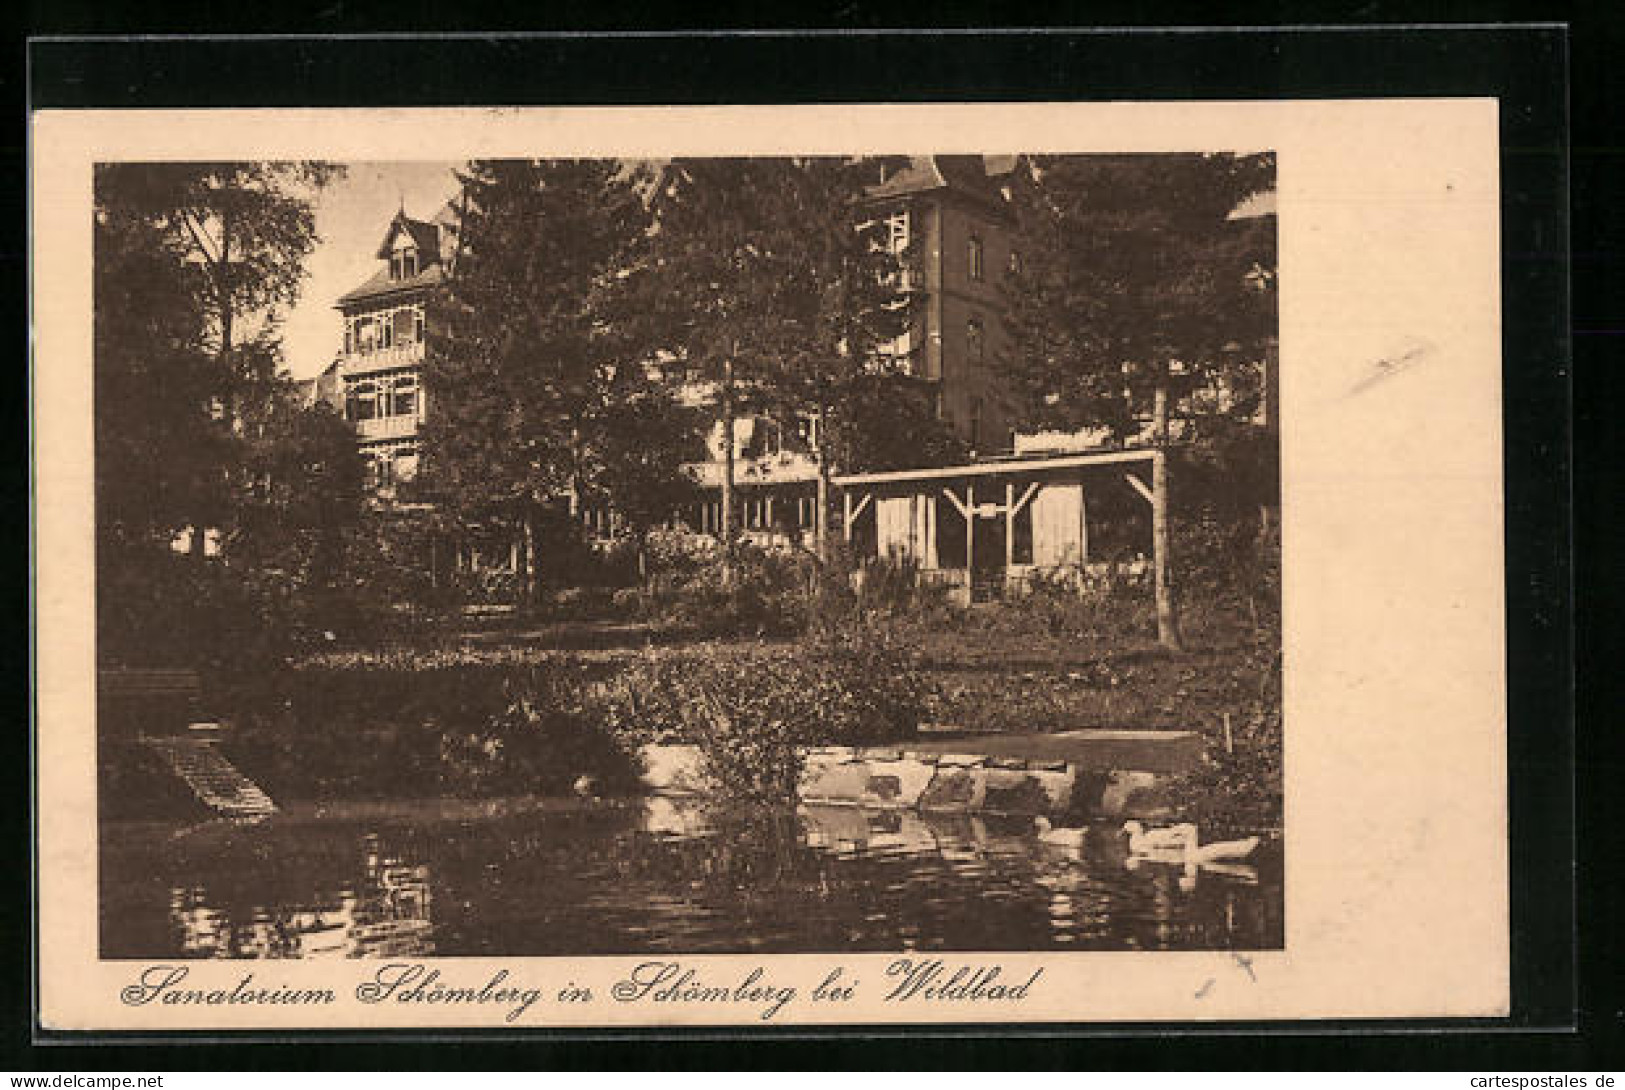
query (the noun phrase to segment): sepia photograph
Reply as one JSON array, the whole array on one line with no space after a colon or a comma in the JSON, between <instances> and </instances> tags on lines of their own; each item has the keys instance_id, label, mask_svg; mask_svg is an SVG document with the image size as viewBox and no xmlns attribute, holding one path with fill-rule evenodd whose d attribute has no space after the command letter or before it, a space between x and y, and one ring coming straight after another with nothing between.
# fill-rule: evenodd
<instances>
[{"instance_id":1,"label":"sepia photograph","mask_svg":"<svg viewBox=\"0 0 1625 1090\"><path fill-rule=\"evenodd\" d=\"M39 808L42 1023L53 1029L253 1029L1030 1022L1494 1015L1506 1006L1506 832L1494 102L1380 102L576 109L48 112L36 118L36 363L40 601Z\"/></svg>"},{"instance_id":2,"label":"sepia photograph","mask_svg":"<svg viewBox=\"0 0 1625 1090\"><path fill-rule=\"evenodd\" d=\"M1159 154L102 163L95 168L95 376L100 949L104 958L460 957L709 952L1274 949L1283 945L1275 214L1272 154Z\"/></svg>"}]
</instances>

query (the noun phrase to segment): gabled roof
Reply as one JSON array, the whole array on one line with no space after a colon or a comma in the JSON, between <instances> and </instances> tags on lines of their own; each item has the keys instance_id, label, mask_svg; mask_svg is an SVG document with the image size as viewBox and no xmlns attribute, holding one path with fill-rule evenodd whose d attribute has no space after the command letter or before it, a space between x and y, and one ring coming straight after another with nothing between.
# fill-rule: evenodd
<instances>
[{"instance_id":1,"label":"gabled roof","mask_svg":"<svg viewBox=\"0 0 1625 1090\"><path fill-rule=\"evenodd\" d=\"M388 268L380 269L364 283L339 297L335 306L340 309L372 298L434 286L444 279L442 268L438 263L432 263L414 276L399 280L392 279Z\"/></svg>"},{"instance_id":2,"label":"gabled roof","mask_svg":"<svg viewBox=\"0 0 1625 1090\"><path fill-rule=\"evenodd\" d=\"M994 177L1009 173L1014 161L1008 167L1001 161L995 166L979 155L913 156L909 165L869 190L868 196L875 200L940 190L949 190L995 206L1002 206L1003 200Z\"/></svg>"},{"instance_id":3,"label":"gabled roof","mask_svg":"<svg viewBox=\"0 0 1625 1090\"><path fill-rule=\"evenodd\" d=\"M410 235L414 244L421 252L439 257L438 227L432 222L413 220L400 210L389 225L376 254L379 259L388 259L391 255L393 243L397 234L403 230Z\"/></svg>"}]
</instances>

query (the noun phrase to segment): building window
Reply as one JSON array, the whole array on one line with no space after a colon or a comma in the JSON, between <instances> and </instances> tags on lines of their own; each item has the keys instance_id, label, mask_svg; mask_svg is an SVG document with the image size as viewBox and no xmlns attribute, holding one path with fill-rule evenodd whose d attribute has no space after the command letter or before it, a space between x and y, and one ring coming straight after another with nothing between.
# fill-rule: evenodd
<instances>
[{"instance_id":1,"label":"building window","mask_svg":"<svg viewBox=\"0 0 1625 1090\"><path fill-rule=\"evenodd\" d=\"M985 351L985 336L982 321L978 318L973 317L967 321L966 332L966 347L968 360L973 363L980 363L984 361Z\"/></svg>"},{"instance_id":2,"label":"building window","mask_svg":"<svg viewBox=\"0 0 1625 1090\"><path fill-rule=\"evenodd\" d=\"M424 341L425 337L425 317L422 307L414 307L412 312L413 314L413 340L420 343Z\"/></svg>"},{"instance_id":3,"label":"building window","mask_svg":"<svg viewBox=\"0 0 1625 1090\"><path fill-rule=\"evenodd\" d=\"M416 324L414 312L411 308L400 308L393 313L391 325L395 344L405 345L413 343L416 338Z\"/></svg>"},{"instance_id":4,"label":"building window","mask_svg":"<svg viewBox=\"0 0 1625 1090\"><path fill-rule=\"evenodd\" d=\"M972 235L968 241L968 274L971 281L980 282L985 280L984 259L984 246L982 241L978 236Z\"/></svg>"},{"instance_id":5,"label":"building window","mask_svg":"<svg viewBox=\"0 0 1625 1090\"><path fill-rule=\"evenodd\" d=\"M391 391L388 415L414 417L417 411L418 381L415 375L407 375L396 380Z\"/></svg>"},{"instance_id":6,"label":"building window","mask_svg":"<svg viewBox=\"0 0 1625 1090\"><path fill-rule=\"evenodd\" d=\"M969 434L970 444L973 450L980 450L982 443L982 422L983 404L981 398L973 398L970 404L969 419Z\"/></svg>"},{"instance_id":7,"label":"building window","mask_svg":"<svg viewBox=\"0 0 1625 1090\"><path fill-rule=\"evenodd\" d=\"M1012 248L1008 258L1008 272L1012 275L1019 276L1022 271L1022 262L1020 252Z\"/></svg>"},{"instance_id":8,"label":"building window","mask_svg":"<svg viewBox=\"0 0 1625 1090\"><path fill-rule=\"evenodd\" d=\"M906 210L889 215L886 220L887 232L887 248L890 253L900 255L906 251L910 242L910 214Z\"/></svg>"},{"instance_id":9,"label":"building window","mask_svg":"<svg viewBox=\"0 0 1625 1090\"><path fill-rule=\"evenodd\" d=\"M353 384L347 393L346 416L352 423L374 419L378 414L378 397L375 383L368 381Z\"/></svg>"},{"instance_id":10,"label":"building window","mask_svg":"<svg viewBox=\"0 0 1625 1090\"><path fill-rule=\"evenodd\" d=\"M418 272L418 256L416 250L412 248L406 248L394 253L391 258L391 278L395 280L404 280L416 276Z\"/></svg>"}]
</instances>

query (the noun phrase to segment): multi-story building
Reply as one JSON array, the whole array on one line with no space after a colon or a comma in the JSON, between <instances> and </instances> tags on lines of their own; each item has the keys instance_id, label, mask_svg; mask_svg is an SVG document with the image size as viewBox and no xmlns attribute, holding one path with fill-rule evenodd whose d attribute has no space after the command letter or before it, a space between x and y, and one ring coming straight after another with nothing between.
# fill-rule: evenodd
<instances>
[{"instance_id":1,"label":"multi-story building","mask_svg":"<svg viewBox=\"0 0 1625 1090\"><path fill-rule=\"evenodd\" d=\"M996 363L1008 342L1002 316L1001 278L1016 266L1009 187L1015 175L1016 157L925 156L880 179L870 193L867 213L885 218L890 246L909 255L905 285L917 300L915 327L887 349L901 367L933 389L939 416L979 454L1006 452L1011 446L1011 403ZM428 409L423 382L426 298L446 277L455 252L456 211L450 203L431 220L416 220L399 211L391 220L375 253L379 264L374 274L335 302L344 324L342 351L321 376L307 382L306 397L330 400L355 427L376 493L385 499L418 471L420 426ZM740 529L761 534L806 532L812 525L815 468L806 453L805 423L747 419L736 423L735 446ZM707 490L721 486L722 434L719 426L710 439L710 461L692 468ZM693 529L713 533L720 524L720 504L714 498L689 518ZM585 512L596 530L609 525L602 511Z\"/></svg>"},{"instance_id":2,"label":"multi-story building","mask_svg":"<svg viewBox=\"0 0 1625 1090\"><path fill-rule=\"evenodd\" d=\"M885 349L898 368L927 384L934 394L937 414L978 456L1008 452L1012 444L1013 395L997 363L1008 348L1001 280L1019 266L1010 188L1017 179L1018 157L914 156L908 165L879 179L869 193L866 214L884 218L890 248L907 256L904 285L916 301L913 327ZM735 432L738 527L749 537L806 535L812 525L816 468L806 452L803 421L789 425L767 420L739 420ZM722 430L718 425L710 439L711 460L693 468L699 481L712 495L689 520L695 529L712 534L720 527L720 501Z\"/></svg>"},{"instance_id":3,"label":"multi-story building","mask_svg":"<svg viewBox=\"0 0 1625 1090\"><path fill-rule=\"evenodd\" d=\"M354 424L373 486L384 496L391 495L395 484L416 476L419 456L418 431L427 407L422 377L425 337L425 305L428 296L444 279L453 254L455 214L450 204L430 222L409 218L402 209L391 221L375 254L380 265L372 276L335 302L344 323L343 349L331 370L341 385L343 417Z\"/></svg>"}]
</instances>

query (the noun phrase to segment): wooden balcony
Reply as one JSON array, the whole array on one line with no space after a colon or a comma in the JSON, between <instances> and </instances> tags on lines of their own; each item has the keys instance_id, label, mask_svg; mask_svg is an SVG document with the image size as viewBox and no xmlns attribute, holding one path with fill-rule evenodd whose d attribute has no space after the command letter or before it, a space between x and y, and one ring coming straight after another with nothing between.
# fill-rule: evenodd
<instances>
[{"instance_id":1,"label":"wooden balcony","mask_svg":"<svg viewBox=\"0 0 1625 1090\"><path fill-rule=\"evenodd\" d=\"M402 345L352 352L346 356L342 369L346 377L421 365L424 358L424 342L418 341Z\"/></svg>"},{"instance_id":2,"label":"wooden balcony","mask_svg":"<svg viewBox=\"0 0 1625 1090\"><path fill-rule=\"evenodd\" d=\"M364 441L369 441L412 438L416 436L419 422L418 416L413 415L379 417L356 422L357 436Z\"/></svg>"}]
</instances>

